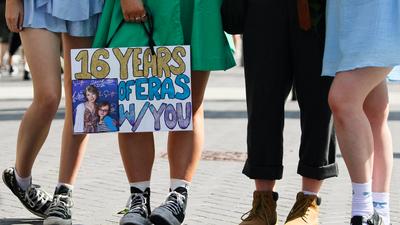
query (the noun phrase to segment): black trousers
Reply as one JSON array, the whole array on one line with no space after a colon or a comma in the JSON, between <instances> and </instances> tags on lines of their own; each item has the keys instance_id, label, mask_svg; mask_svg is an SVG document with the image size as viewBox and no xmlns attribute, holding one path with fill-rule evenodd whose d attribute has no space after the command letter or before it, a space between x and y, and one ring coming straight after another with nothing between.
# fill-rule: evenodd
<instances>
[{"instance_id":1,"label":"black trousers","mask_svg":"<svg viewBox=\"0 0 400 225\"><path fill-rule=\"evenodd\" d=\"M21 41L19 33L12 33L10 34L9 49L9 55L12 56L13 56L21 45Z\"/></svg>"},{"instance_id":2,"label":"black trousers","mask_svg":"<svg viewBox=\"0 0 400 225\"><path fill-rule=\"evenodd\" d=\"M263 179L274 180L282 178L283 170L282 160L283 156L283 132L285 115L284 110L285 102L293 84L295 85L300 109L301 135L301 141L299 153L298 172L301 176L320 180L338 175L338 168L335 162L335 138L331 113L327 100L332 78L321 77L324 42L325 23L323 14L318 25L307 31L300 30L298 23L297 0L248 0L248 9L244 35L244 49L246 88L248 117L248 158L243 169L243 173L252 179Z\"/></svg>"}]
</instances>

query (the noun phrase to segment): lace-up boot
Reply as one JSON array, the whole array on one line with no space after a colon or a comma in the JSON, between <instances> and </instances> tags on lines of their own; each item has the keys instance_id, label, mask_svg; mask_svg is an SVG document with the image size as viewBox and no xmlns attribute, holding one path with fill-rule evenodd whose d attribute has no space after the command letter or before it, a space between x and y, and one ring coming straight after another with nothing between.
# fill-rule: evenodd
<instances>
[{"instance_id":1,"label":"lace-up boot","mask_svg":"<svg viewBox=\"0 0 400 225\"><path fill-rule=\"evenodd\" d=\"M188 193L186 188L182 187L179 187L174 190L170 192L165 202L161 205L153 210L152 214L150 216L150 220L156 225L180 225L184 221L187 202Z\"/></svg>"},{"instance_id":2,"label":"lace-up boot","mask_svg":"<svg viewBox=\"0 0 400 225\"><path fill-rule=\"evenodd\" d=\"M285 225L318 225L319 223L318 217L319 215L319 205L321 204L321 200L318 196L314 195L306 195L302 192L299 192L296 197L296 201L289 214L286 220L286 221Z\"/></svg>"},{"instance_id":3,"label":"lace-up boot","mask_svg":"<svg viewBox=\"0 0 400 225\"><path fill-rule=\"evenodd\" d=\"M269 191L254 191L253 198L252 209L246 213L241 217L242 221L239 225L277 225L277 215L276 211L277 203L276 203L279 197L277 192Z\"/></svg>"},{"instance_id":4,"label":"lace-up boot","mask_svg":"<svg viewBox=\"0 0 400 225\"><path fill-rule=\"evenodd\" d=\"M40 186L32 184L29 188L25 191L19 186L16 179L15 168L11 167L3 171L2 178L7 187L12 191L14 195L18 197L18 198L24 206L26 208L32 213L40 217L44 218L46 217L46 213L51 203L51 196L46 192L40 188Z\"/></svg>"},{"instance_id":5,"label":"lace-up boot","mask_svg":"<svg viewBox=\"0 0 400 225\"><path fill-rule=\"evenodd\" d=\"M371 217L367 218L362 216L354 216L352 217L350 225L384 225L382 218L375 212L374 213Z\"/></svg>"},{"instance_id":6,"label":"lace-up boot","mask_svg":"<svg viewBox=\"0 0 400 225\"><path fill-rule=\"evenodd\" d=\"M71 208L73 207L72 194L72 190L67 187L63 185L59 186L61 187L56 188L53 199L48 211L48 217L44 220L43 225L72 225L72 219Z\"/></svg>"},{"instance_id":7,"label":"lace-up boot","mask_svg":"<svg viewBox=\"0 0 400 225\"><path fill-rule=\"evenodd\" d=\"M150 214L150 188L147 188L143 193L140 189L133 187L131 187L131 195L128 201L127 208L125 212L122 214L124 214L120 221L120 225L151 225L151 223L148 219L148 218Z\"/></svg>"}]
</instances>

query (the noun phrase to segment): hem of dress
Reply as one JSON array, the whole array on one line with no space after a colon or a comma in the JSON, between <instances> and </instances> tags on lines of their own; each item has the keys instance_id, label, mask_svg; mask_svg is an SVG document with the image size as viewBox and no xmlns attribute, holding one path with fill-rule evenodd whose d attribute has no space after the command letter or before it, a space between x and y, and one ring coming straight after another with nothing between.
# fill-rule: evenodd
<instances>
[{"instance_id":1,"label":"hem of dress","mask_svg":"<svg viewBox=\"0 0 400 225\"><path fill-rule=\"evenodd\" d=\"M236 64L234 60L226 59L223 59L219 60L199 60L203 63L197 63L195 64L192 62L191 70L194 71L219 71L223 70L225 71L232 68L236 66Z\"/></svg>"},{"instance_id":2,"label":"hem of dress","mask_svg":"<svg viewBox=\"0 0 400 225\"><path fill-rule=\"evenodd\" d=\"M23 28L39 29L43 29L49 31L49 32L58 33L66 33L70 35L70 36L77 37L94 37L95 35L95 33L90 35L88 34L77 34L73 32L69 32L65 30L55 29L53 29L48 27L42 26L38 26L24 25Z\"/></svg>"},{"instance_id":3,"label":"hem of dress","mask_svg":"<svg viewBox=\"0 0 400 225\"><path fill-rule=\"evenodd\" d=\"M336 70L332 69L328 69L325 71L330 71L328 72L324 72L325 70L323 70L322 76L324 76L335 77L337 73L347 71L369 67L395 67L400 65L400 61L399 63L379 63L373 62L375 63L364 62L366 63L362 63L352 66L344 67L340 67L340 68ZM336 72L333 72L334 71Z\"/></svg>"}]
</instances>

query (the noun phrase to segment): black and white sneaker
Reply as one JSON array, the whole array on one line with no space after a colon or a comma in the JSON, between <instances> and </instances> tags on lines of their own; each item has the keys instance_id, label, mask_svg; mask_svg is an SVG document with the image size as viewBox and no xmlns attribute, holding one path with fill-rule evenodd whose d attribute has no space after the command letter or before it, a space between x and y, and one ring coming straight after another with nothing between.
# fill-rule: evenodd
<instances>
[{"instance_id":1,"label":"black and white sneaker","mask_svg":"<svg viewBox=\"0 0 400 225\"><path fill-rule=\"evenodd\" d=\"M187 198L188 196L187 189L183 187L179 187L170 192L165 202L161 205L153 210L152 214L150 216L150 220L156 225L180 225L184 221L185 215L185 211L187 203Z\"/></svg>"},{"instance_id":2,"label":"black and white sneaker","mask_svg":"<svg viewBox=\"0 0 400 225\"><path fill-rule=\"evenodd\" d=\"M3 171L2 178L7 187L12 191L14 195L18 197L18 198L27 210L39 217L46 218L46 213L51 203L51 197L48 193L41 189L39 185L32 184L25 192L18 184L16 178L15 172L15 168L11 167Z\"/></svg>"},{"instance_id":3,"label":"black and white sneaker","mask_svg":"<svg viewBox=\"0 0 400 225\"><path fill-rule=\"evenodd\" d=\"M72 190L65 186L61 185L60 187L56 188L54 195L53 201L52 202L47 213L48 217L44 220L43 225L72 225L71 210L73 206L72 195Z\"/></svg>"},{"instance_id":4,"label":"black and white sneaker","mask_svg":"<svg viewBox=\"0 0 400 225\"><path fill-rule=\"evenodd\" d=\"M350 225L384 225L383 221L381 217L382 216L379 216L377 212L373 212L375 213L369 218L368 218L361 216L354 216L351 218L351 222Z\"/></svg>"},{"instance_id":5,"label":"black and white sneaker","mask_svg":"<svg viewBox=\"0 0 400 225\"><path fill-rule=\"evenodd\" d=\"M124 213L123 217L120 220L120 225L150 225L152 224L148 219L149 216L151 211L150 206L150 188L147 188L143 193L140 189L133 187L131 187L131 195L128 201L127 208L127 209Z\"/></svg>"}]
</instances>

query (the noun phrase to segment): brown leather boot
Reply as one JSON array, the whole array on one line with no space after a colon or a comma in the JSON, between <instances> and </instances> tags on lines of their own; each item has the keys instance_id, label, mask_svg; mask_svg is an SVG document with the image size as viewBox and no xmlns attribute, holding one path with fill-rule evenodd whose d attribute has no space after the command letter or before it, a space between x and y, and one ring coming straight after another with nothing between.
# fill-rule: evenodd
<instances>
[{"instance_id":1,"label":"brown leather boot","mask_svg":"<svg viewBox=\"0 0 400 225\"><path fill-rule=\"evenodd\" d=\"M321 200L318 196L312 195L304 195L304 193L300 191L297 195L297 199L287 218L285 225L318 225L319 223L319 218L318 220L319 212L319 206L321 202Z\"/></svg>"},{"instance_id":2,"label":"brown leather boot","mask_svg":"<svg viewBox=\"0 0 400 225\"><path fill-rule=\"evenodd\" d=\"M238 225L276 225L277 221L276 204L277 199L278 201L278 193L270 191L254 191L253 195L253 199L252 208L249 212L245 213L242 217L242 222ZM248 216L245 218L243 217Z\"/></svg>"}]
</instances>

